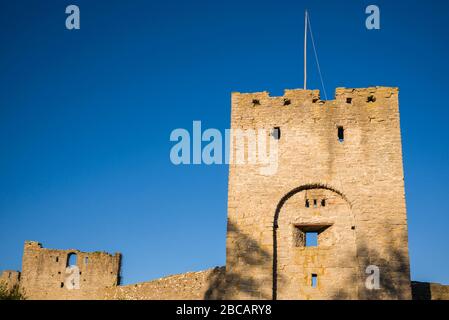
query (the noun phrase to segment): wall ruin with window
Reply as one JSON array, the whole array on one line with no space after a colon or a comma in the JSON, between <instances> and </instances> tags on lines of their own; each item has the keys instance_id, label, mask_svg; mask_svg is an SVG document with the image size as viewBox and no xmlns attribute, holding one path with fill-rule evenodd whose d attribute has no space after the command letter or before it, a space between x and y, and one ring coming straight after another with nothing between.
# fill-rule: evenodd
<instances>
[{"instance_id":1,"label":"wall ruin with window","mask_svg":"<svg viewBox=\"0 0 449 320\"><path fill-rule=\"evenodd\" d=\"M22 263L22 269L20 285L25 292L25 295L34 299L91 299L99 297L96 290L108 287L114 287L118 285L120 280L120 262L121 256L119 252L113 255L103 252L82 252L78 250L59 250L43 248L40 243L32 241L26 241L24 247L24 251ZM76 263L74 267L70 265L69 261L70 257L75 258Z\"/></svg>"}]
</instances>

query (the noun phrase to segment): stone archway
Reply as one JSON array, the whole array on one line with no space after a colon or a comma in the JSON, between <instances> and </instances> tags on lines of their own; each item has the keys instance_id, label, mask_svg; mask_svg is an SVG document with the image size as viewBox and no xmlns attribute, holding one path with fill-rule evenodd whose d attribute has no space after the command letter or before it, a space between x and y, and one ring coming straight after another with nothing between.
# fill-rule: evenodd
<instances>
[{"instance_id":1,"label":"stone archway","mask_svg":"<svg viewBox=\"0 0 449 320\"><path fill-rule=\"evenodd\" d=\"M280 201L276 209L273 224L273 299L328 299L343 298L340 293L344 292L344 298L353 299L357 298L357 267L355 233L355 225L351 205L343 194L330 186L318 184L297 187L285 195ZM318 246L309 247L306 240L309 233L316 233L318 237ZM278 280L281 276L284 281L282 286L278 287Z\"/></svg>"}]
</instances>

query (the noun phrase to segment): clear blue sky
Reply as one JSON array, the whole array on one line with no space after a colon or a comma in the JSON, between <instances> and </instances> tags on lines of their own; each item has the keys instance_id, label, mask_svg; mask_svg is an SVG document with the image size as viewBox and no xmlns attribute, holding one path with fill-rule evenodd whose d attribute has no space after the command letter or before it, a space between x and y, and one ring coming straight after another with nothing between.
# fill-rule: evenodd
<instances>
[{"instance_id":1,"label":"clear blue sky","mask_svg":"<svg viewBox=\"0 0 449 320\"><path fill-rule=\"evenodd\" d=\"M203 127L228 128L230 119L230 93L268 90L278 96L284 89L302 87L303 11L309 9L328 96L332 98L336 87L399 86L412 273L413 279L449 283L449 223L448 180L449 121L448 1L233 1L106 1L16 0L0 2L0 269L20 269L24 240L36 240L51 248L76 248L87 251L94 250L119 251L123 253L124 283L143 281L170 274L202 269L225 264L225 249L227 186L227 166L173 166L169 158L171 130L179 127L190 128L193 120L202 120ZM73 2L81 8L81 31L65 30L65 7ZM365 27L365 9L368 4L378 4L381 11L381 31L368 31ZM310 60L309 87L320 88L314 61Z\"/></svg>"}]
</instances>

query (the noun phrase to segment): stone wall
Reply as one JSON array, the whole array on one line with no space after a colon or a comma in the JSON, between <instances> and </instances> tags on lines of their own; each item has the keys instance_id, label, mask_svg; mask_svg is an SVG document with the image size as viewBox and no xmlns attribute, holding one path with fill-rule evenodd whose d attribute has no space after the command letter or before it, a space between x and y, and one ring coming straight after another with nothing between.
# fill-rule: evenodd
<instances>
[{"instance_id":1,"label":"stone wall","mask_svg":"<svg viewBox=\"0 0 449 320\"><path fill-rule=\"evenodd\" d=\"M438 283L420 282L412 281L412 294L414 300L449 300L449 285L443 285Z\"/></svg>"},{"instance_id":2,"label":"stone wall","mask_svg":"<svg viewBox=\"0 0 449 320\"><path fill-rule=\"evenodd\" d=\"M217 268L196 272L192 272L170 276L155 280L136 284L109 288L105 289L103 298L108 300L112 299L117 300L164 300L168 299L179 300L191 300L218 299L222 298L219 287L224 279L225 267Z\"/></svg>"},{"instance_id":3,"label":"stone wall","mask_svg":"<svg viewBox=\"0 0 449 320\"><path fill-rule=\"evenodd\" d=\"M113 255L103 252L83 252L74 249L66 250L58 250L43 248L40 243L32 241L25 241L22 265L22 271L20 284L26 296L32 299L93 299L98 298L98 289L117 286L119 282L120 263L121 257L120 252ZM69 267L69 257L76 254L76 268ZM79 277L79 281L74 280L74 276Z\"/></svg>"},{"instance_id":4,"label":"stone wall","mask_svg":"<svg viewBox=\"0 0 449 320\"><path fill-rule=\"evenodd\" d=\"M141 300L152 299L156 300L173 299L222 299L224 295L224 283L225 267L219 267L203 271L174 275L151 281L131 285L119 286L121 255L117 252L114 256L104 252L82 252L76 249L64 250L59 250L43 248L40 243L26 240L24 248L22 273L11 271L4 271L0 278L10 286L18 283L29 300L100 300L104 299L127 300ZM79 287L71 287L71 282L72 271L69 266L69 257L72 253L77 255L76 266L79 273Z\"/></svg>"},{"instance_id":5,"label":"stone wall","mask_svg":"<svg viewBox=\"0 0 449 320\"><path fill-rule=\"evenodd\" d=\"M7 289L11 289L15 286L19 285L20 279L20 272L11 270L6 270L2 272L0 276L0 283L1 283L6 286Z\"/></svg>"},{"instance_id":6,"label":"stone wall","mask_svg":"<svg viewBox=\"0 0 449 320\"><path fill-rule=\"evenodd\" d=\"M266 92L242 94L232 93L231 129L236 130L280 130L277 171L270 176L262 170L267 164L250 163L246 153L245 164L231 163L229 167L227 257L227 283L230 289L227 293L229 298L282 299L411 299L407 229L401 142L397 88L383 87L358 89L337 88L335 100L321 101L318 90L285 90L284 96L272 97ZM318 248L304 248L294 244L298 228L325 229ZM369 290L365 287L366 269L370 264L380 267L381 290ZM310 280L313 275L318 277L317 287L312 290ZM329 199L327 207L312 202ZM235 139L232 152L236 156L238 143ZM344 140L340 141L338 131L342 131ZM273 134L269 139L269 145L276 139ZM312 201L306 209L306 200Z\"/></svg>"}]
</instances>

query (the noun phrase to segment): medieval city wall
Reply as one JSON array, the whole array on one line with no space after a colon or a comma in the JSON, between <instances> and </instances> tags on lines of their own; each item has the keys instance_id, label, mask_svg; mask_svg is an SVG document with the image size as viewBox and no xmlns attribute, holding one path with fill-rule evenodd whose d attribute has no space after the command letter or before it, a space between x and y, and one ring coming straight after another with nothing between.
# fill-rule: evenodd
<instances>
[{"instance_id":1,"label":"medieval city wall","mask_svg":"<svg viewBox=\"0 0 449 320\"><path fill-rule=\"evenodd\" d=\"M47 249L37 242L29 241L25 243L21 272L7 271L0 276L0 281L11 287L18 283L28 299L117 299L122 300L163 299L411 299L449 299L449 286L410 281L407 228L398 98L398 89L390 87L373 87L358 89L337 88L334 100L322 100L318 90L286 90L282 97L272 97L266 92L242 94L232 93L231 129L244 131L264 129L265 141L245 150L244 157L247 161L255 150L258 160L263 151L270 153L271 143L278 144L276 167L272 168L273 163L231 162L229 168L226 267L175 275L131 285L120 286L120 254ZM380 287L371 291L366 285L367 269L371 271L379 271ZM307 237L309 233L316 233L318 245L309 247ZM69 261L76 254L76 265L70 265ZM233 155L237 155L236 144L233 144ZM249 146L250 137L244 139Z\"/></svg>"},{"instance_id":2,"label":"medieval city wall","mask_svg":"<svg viewBox=\"0 0 449 320\"><path fill-rule=\"evenodd\" d=\"M174 275L151 281L130 285L114 287L105 289L103 299L126 300L200 300L221 299L220 286L224 280L225 267L218 268L196 272L192 272Z\"/></svg>"}]
</instances>

